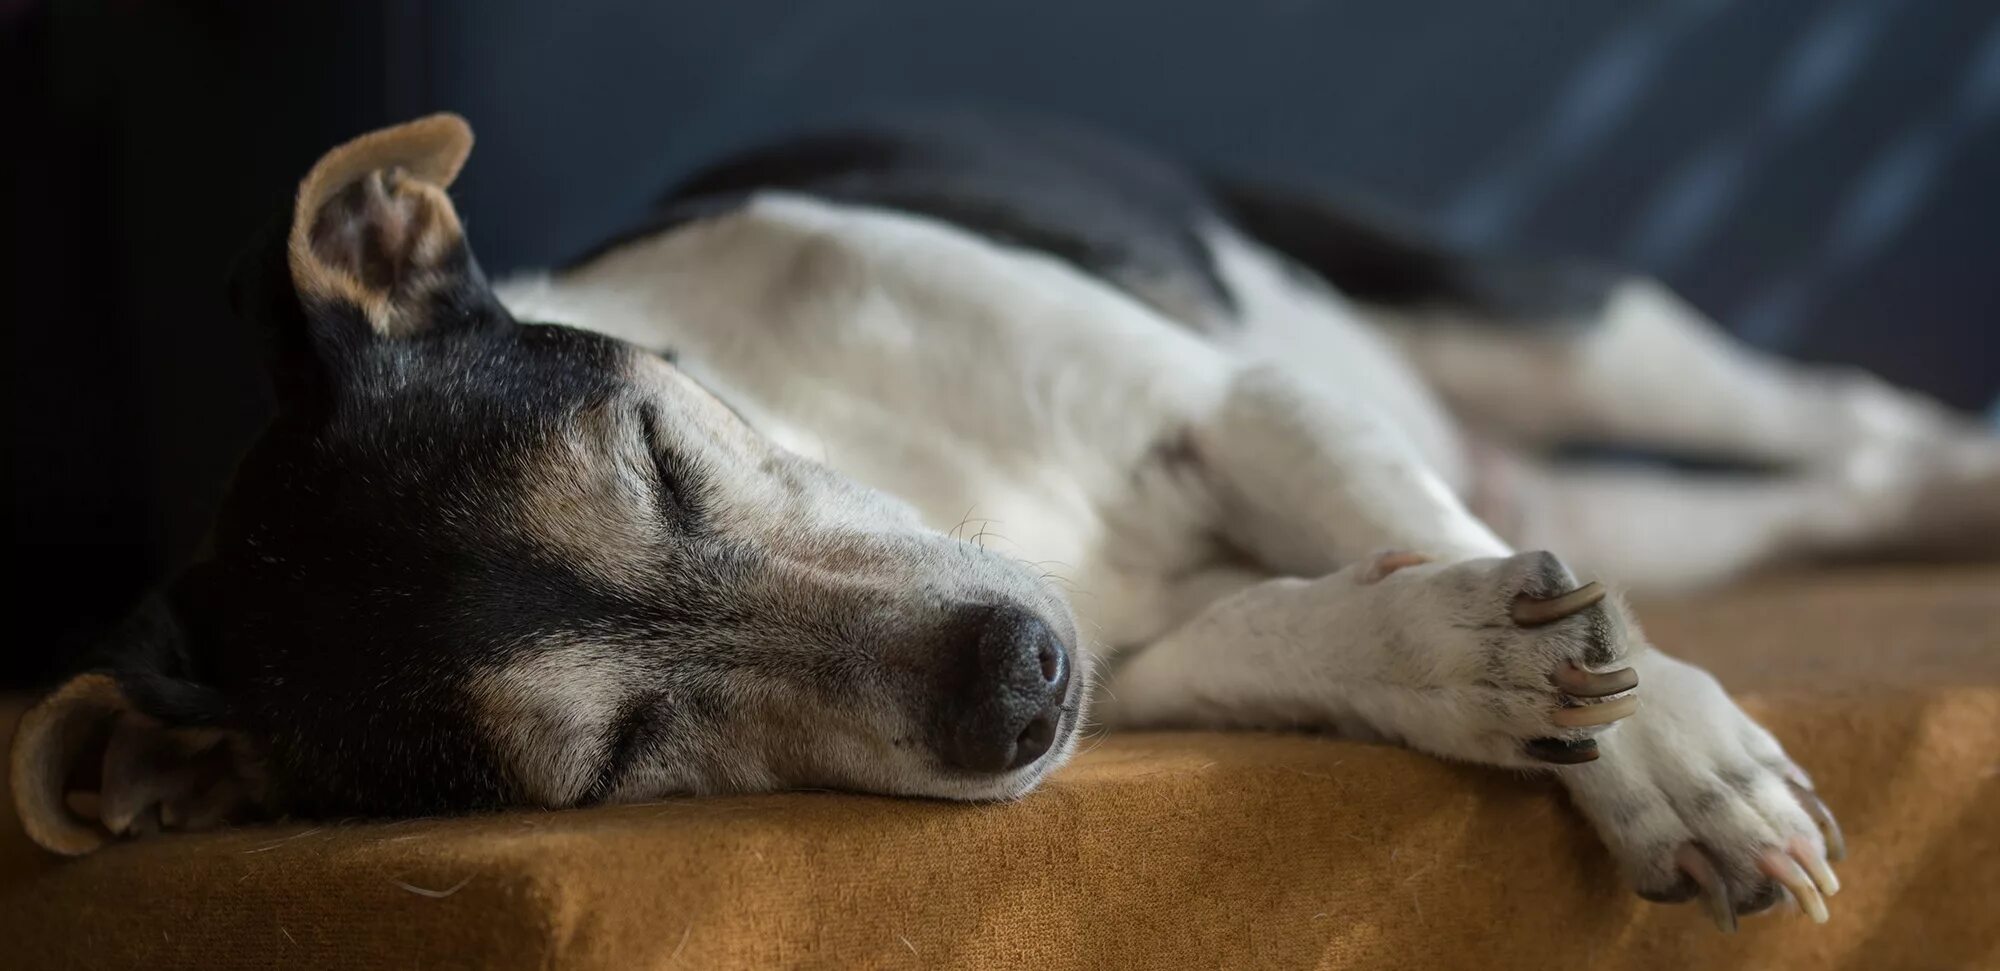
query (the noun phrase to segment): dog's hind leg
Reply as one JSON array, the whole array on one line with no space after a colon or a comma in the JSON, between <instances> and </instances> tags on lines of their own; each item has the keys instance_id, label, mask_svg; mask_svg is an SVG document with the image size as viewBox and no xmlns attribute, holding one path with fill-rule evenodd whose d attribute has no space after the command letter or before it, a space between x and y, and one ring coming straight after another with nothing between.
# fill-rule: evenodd
<instances>
[{"instance_id":1,"label":"dog's hind leg","mask_svg":"<svg viewBox=\"0 0 2000 971\"><path fill-rule=\"evenodd\" d=\"M2000 492L1982 480L1980 471L1866 462L1808 470L1764 473L1691 471L1638 463L1551 463L1498 448L1478 448L1471 507L1502 536L1520 547L1561 549L1574 563L1633 588L1654 591L1709 587L1748 571L1786 562L1845 555L2000 557Z\"/></svg>"},{"instance_id":2,"label":"dog's hind leg","mask_svg":"<svg viewBox=\"0 0 2000 971\"><path fill-rule=\"evenodd\" d=\"M1238 230L1321 276L1401 346L1410 361L1464 422L1528 445L1586 438L1781 466L1844 461L1858 448L1950 445L1994 449L1992 438L1932 400L1888 385L1860 371L1793 364L1746 346L1657 281L1574 260L1521 259L1468 252L1307 193L1219 182L1213 187Z\"/></svg>"},{"instance_id":3,"label":"dog's hind leg","mask_svg":"<svg viewBox=\"0 0 2000 971\"><path fill-rule=\"evenodd\" d=\"M1720 477L1645 469L1593 469L1553 463L1524 497L1533 529L1516 535L1525 543L1551 543L1631 584L1651 586L1694 586L1780 559L1842 555L2000 558L2000 438L1916 394L1896 389L1862 373L1794 365L1745 348L1657 284L1638 280L1615 288L1598 321L1576 331L1536 331L1435 322L1389 328L1459 414L1502 432L1501 438L1527 447L1577 438L1749 461L1760 474Z\"/></svg>"},{"instance_id":4,"label":"dog's hind leg","mask_svg":"<svg viewBox=\"0 0 2000 971\"><path fill-rule=\"evenodd\" d=\"M1859 370L1793 364L1744 345L1658 282L1634 277L1607 284L1592 308L1566 324L1539 327L1498 324L1479 306L1460 304L1394 311L1374 307L1372 315L1397 340L1422 373L1464 419L1528 444L1584 439L1723 457L1770 465L1820 465L1848 460L1856 451L1902 449L1918 461L1930 450L2000 448L1974 423L1919 394L1895 388Z\"/></svg>"},{"instance_id":5,"label":"dog's hind leg","mask_svg":"<svg viewBox=\"0 0 2000 971\"><path fill-rule=\"evenodd\" d=\"M1745 346L1657 282L1573 261L1511 259L1472 254L1356 216L1307 195L1225 185L1219 189L1239 229L1317 273L1347 297L1338 316L1372 320L1469 432L1529 453L1568 443L1592 443L1725 460L1773 473L1767 481L1721 483L1652 473L1555 475L1548 496L1554 529L1527 539L1606 563L1620 553L1639 560L1617 574L1651 584L1670 571L1676 583L1716 578L1779 556L1822 553L2000 556L2000 538L1968 545L1966 535L2000 519L2000 438L1933 401L1856 371L1794 364ZM1608 528L1622 528L1619 550L1602 541ZM1675 549L1660 554L1643 547L1650 537ZM1476 491L1478 475L1462 477Z\"/></svg>"}]
</instances>

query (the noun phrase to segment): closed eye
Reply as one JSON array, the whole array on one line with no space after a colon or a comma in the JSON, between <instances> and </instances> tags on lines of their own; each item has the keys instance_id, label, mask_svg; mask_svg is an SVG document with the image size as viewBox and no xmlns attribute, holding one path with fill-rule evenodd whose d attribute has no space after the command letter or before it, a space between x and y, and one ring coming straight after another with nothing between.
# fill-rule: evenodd
<instances>
[{"instance_id":1,"label":"closed eye","mask_svg":"<svg viewBox=\"0 0 2000 971\"><path fill-rule=\"evenodd\" d=\"M644 443L653 468L655 501L662 519L682 531L691 531L699 521L700 505L694 467L684 457L665 444L659 426L660 418L656 410L649 406L641 409L640 422Z\"/></svg>"}]
</instances>

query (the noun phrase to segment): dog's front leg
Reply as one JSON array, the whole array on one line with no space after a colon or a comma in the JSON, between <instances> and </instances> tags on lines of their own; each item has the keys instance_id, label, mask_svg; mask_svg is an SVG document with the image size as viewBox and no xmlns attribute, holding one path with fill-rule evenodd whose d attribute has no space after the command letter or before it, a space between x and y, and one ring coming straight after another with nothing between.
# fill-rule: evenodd
<instances>
[{"instance_id":1,"label":"dog's front leg","mask_svg":"<svg viewBox=\"0 0 2000 971\"><path fill-rule=\"evenodd\" d=\"M1511 555L1365 410L1317 397L1272 372L1249 372L1193 445L1237 543L1277 572L1317 571L1317 579L1271 579L1223 597L1125 660L1099 701L1098 716L1115 725L1320 727L1358 737L1393 740L1439 756L1492 765L1553 771L1562 779L1641 894L1661 901L1703 896L1723 927L1788 895L1820 920L1836 883L1826 860L1841 853L1839 838L1805 775L1705 672L1650 649L1626 609L1545 552ZM1310 570L1315 563L1347 564L1330 572Z\"/></svg>"},{"instance_id":2,"label":"dog's front leg","mask_svg":"<svg viewBox=\"0 0 2000 971\"><path fill-rule=\"evenodd\" d=\"M1621 606L1571 597L1571 615L1550 621L1533 611L1546 602L1567 610L1560 597L1575 583L1558 559L1544 552L1442 563L1390 552L1313 580L1275 578L1226 597L1118 667L1098 711L1115 724L1326 728L1354 737L1395 741L1438 756L1492 765L1533 768L1595 755L1598 736L1637 707L1633 663L1642 646Z\"/></svg>"},{"instance_id":3,"label":"dog's front leg","mask_svg":"<svg viewBox=\"0 0 2000 971\"><path fill-rule=\"evenodd\" d=\"M1117 667L1098 703L1097 715L1114 726L1318 727L1352 737L1393 741L1446 758L1556 773L1612 851L1631 886L1650 900L1673 901L1702 897L1717 925L1734 930L1737 916L1762 911L1789 895L1816 921L1827 917L1825 898L1839 889L1828 863L1845 852L1837 830L1804 773L1703 671L1648 648L1629 615L1614 597L1561 596L1576 583L1557 558L1540 552L1443 564L1391 553L1314 580L1274 579L1224 598Z\"/></svg>"},{"instance_id":4,"label":"dog's front leg","mask_svg":"<svg viewBox=\"0 0 2000 971\"><path fill-rule=\"evenodd\" d=\"M1417 550L1441 560L1500 555L1510 552L1504 542L1467 509L1438 470L1425 462L1405 436L1364 401L1298 378L1282 367L1252 364L1235 371L1215 408L1190 426L1186 440L1196 474L1217 507L1215 527L1260 564L1277 573L1316 576L1385 549Z\"/></svg>"}]
</instances>

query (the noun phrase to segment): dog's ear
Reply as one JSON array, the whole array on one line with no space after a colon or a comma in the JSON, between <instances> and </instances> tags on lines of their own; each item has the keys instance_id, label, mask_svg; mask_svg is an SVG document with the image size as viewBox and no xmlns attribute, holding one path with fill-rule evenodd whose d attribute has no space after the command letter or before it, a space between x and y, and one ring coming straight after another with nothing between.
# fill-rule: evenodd
<instances>
[{"instance_id":1,"label":"dog's ear","mask_svg":"<svg viewBox=\"0 0 2000 971\"><path fill-rule=\"evenodd\" d=\"M467 283L467 273L476 274L458 217L446 192L471 151L473 133L458 115L439 114L364 135L332 150L319 161L300 184L287 242L287 256L294 288L309 308L359 309L367 326L379 337L407 337L447 321L429 305Z\"/></svg>"},{"instance_id":2,"label":"dog's ear","mask_svg":"<svg viewBox=\"0 0 2000 971\"><path fill-rule=\"evenodd\" d=\"M159 670L151 654L180 651L180 645L166 640L180 636L161 597L139 610L114 636L140 638L143 642L119 646L132 652L129 670L97 670L74 677L23 715L15 730L10 761L10 786L25 834L45 849L68 856L89 853L115 838L171 830L199 830L242 816L263 801L257 759L244 737L224 726L227 707L213 690Z\"/></svg>"},{"instance_id":3,"label":"dog's ear","mask_svg":"<svg viewBox=\"0 0 2000 971\"><path fill-rule=\"evenodd\" d=\"M237 313L264 327L273 341L281 388L298 376L320 376L349 357L356 346L367 341L408 339L460 327L510 324L473 257L447 191L472 149L472 132L464 120L453 114L438 114L364 135L328 151L302 180L287 220L263 234L238 264L231 283L231 297Z\"/></svg>"}]
</instances>

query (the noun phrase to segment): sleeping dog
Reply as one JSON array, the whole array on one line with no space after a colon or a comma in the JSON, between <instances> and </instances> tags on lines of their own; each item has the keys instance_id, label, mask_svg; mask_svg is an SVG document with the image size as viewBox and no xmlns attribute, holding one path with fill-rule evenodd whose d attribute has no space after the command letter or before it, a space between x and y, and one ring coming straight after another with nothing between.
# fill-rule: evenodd
<instances>
[{"instance_id":1,"label":"sleeping dog","mask_svg":"<svg viewBox=\"0 0 2000 971\"><path fill-rule=\"evenodd\" d=\"M1788 897L1821 921L1842 839L1804 771L1702 671L1650 648L1625 606L1591 575L1643 588L1705 584L1780 558L1962 540L2000 518L2000 447L1936 405L1864 378L1784 365L1738 347L1657 283L1579 264L1461 255L1315 198L1193 174L1100 136L1036 118L945 116L882 122L748 152L693 177L642 225L565 270L489 285L446 192L472 147L467 125L443 114L364 136L325 155L231 281L234 307L265 335L278 415L242 461L205 553L109 639L106 652L23 719L13 751L12 783L27 832L51 851L83 854L118 836L272 815L407 815L810 787L981 801L1021 797L1066 760L1087 717L1111 726L1296 726L1407 745L1446 758L1550 774L1566 786L1640 895L1665 902L1701 897L1722 927ZM1662 469L1580 469L1546 460L1547 445L1578 438L1732 457L1766 474L1697 480Z\"/></svg>"}]
</instances>

